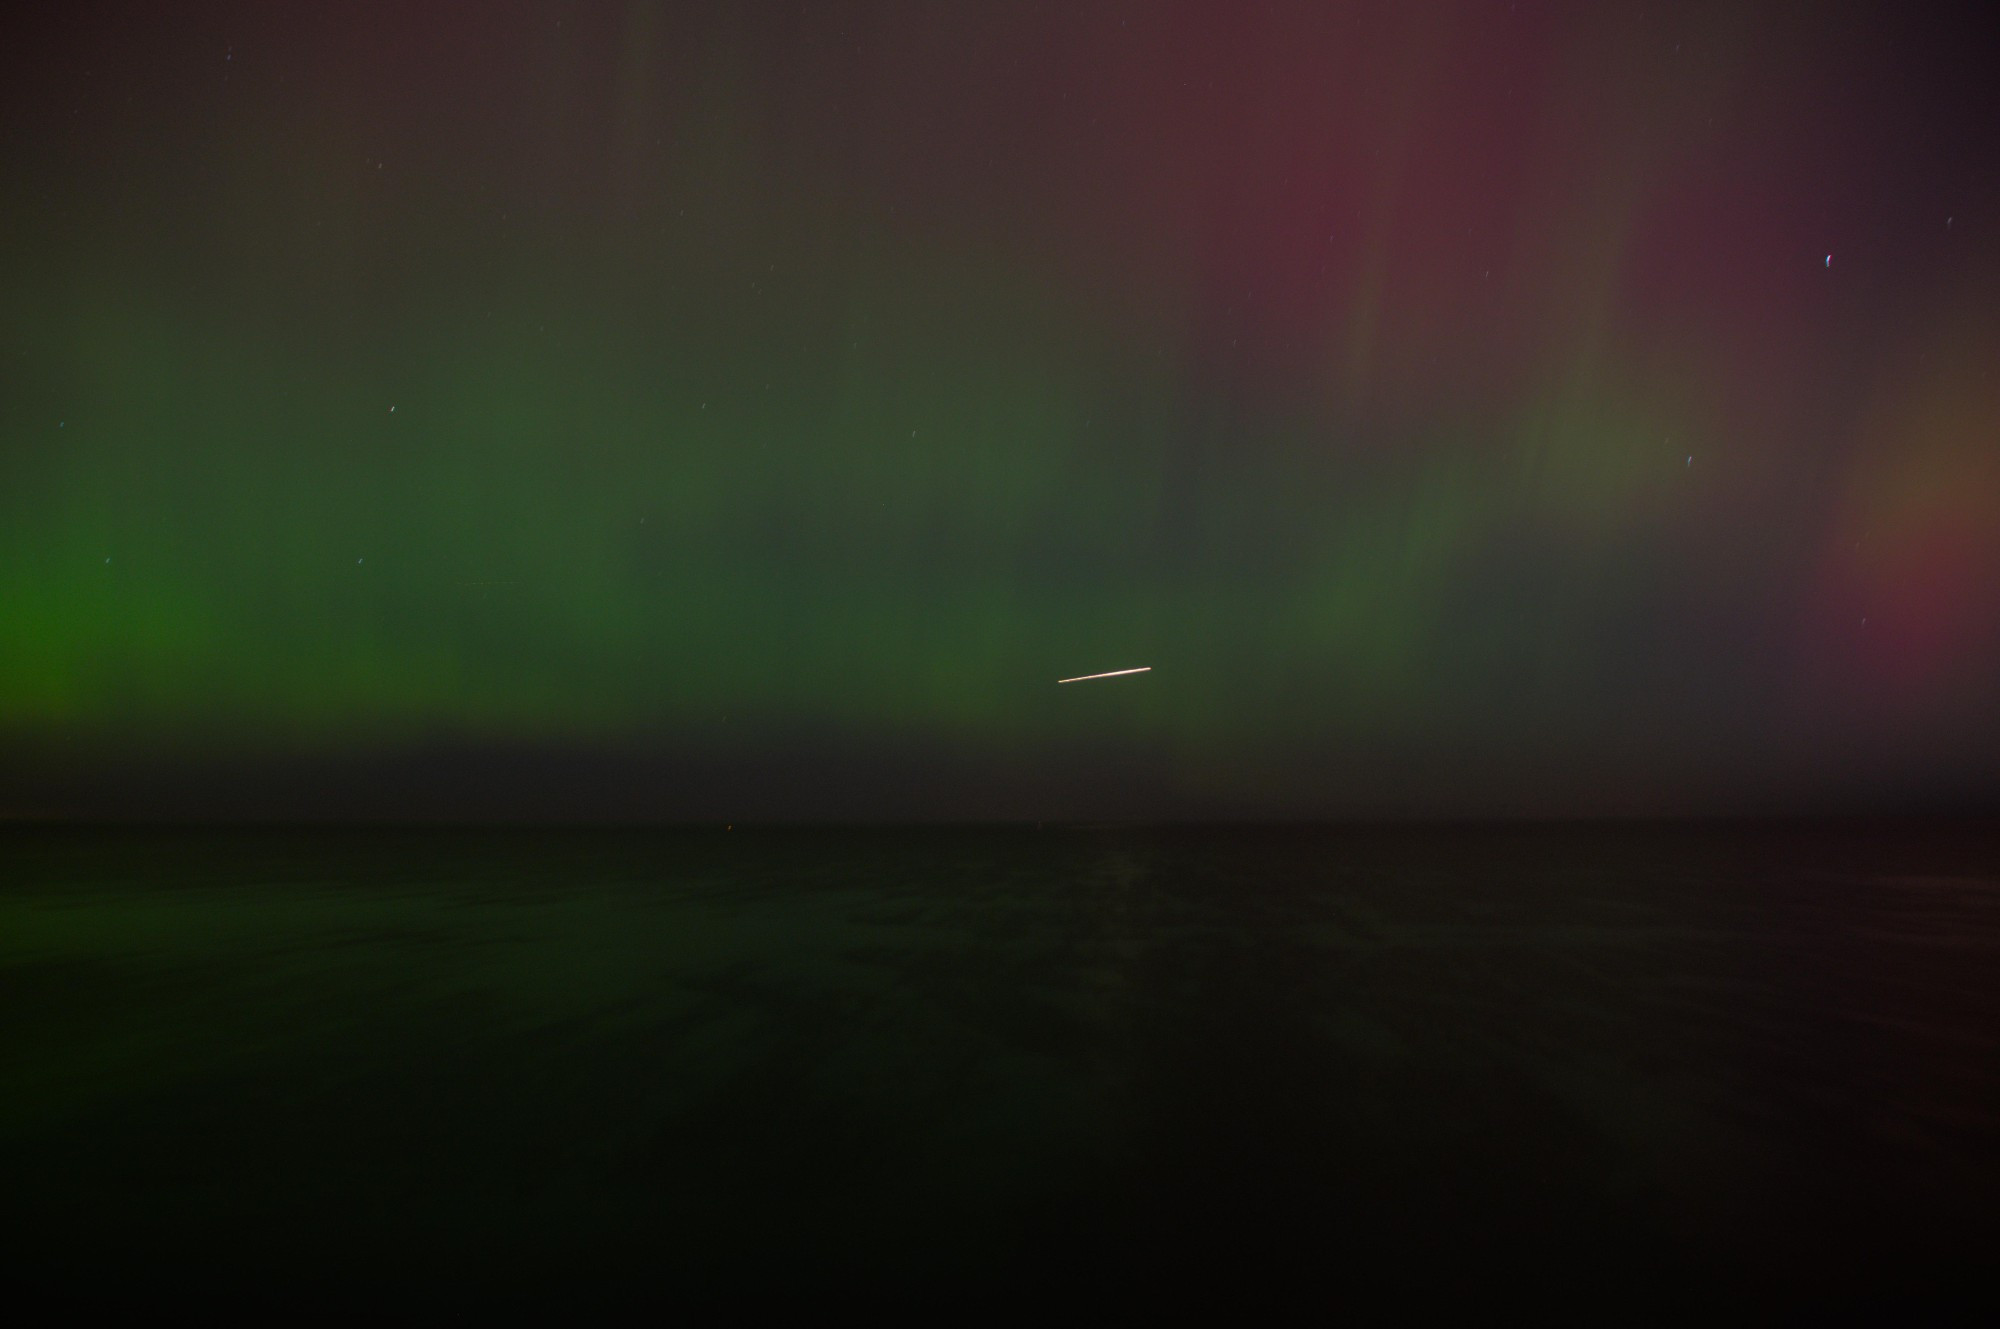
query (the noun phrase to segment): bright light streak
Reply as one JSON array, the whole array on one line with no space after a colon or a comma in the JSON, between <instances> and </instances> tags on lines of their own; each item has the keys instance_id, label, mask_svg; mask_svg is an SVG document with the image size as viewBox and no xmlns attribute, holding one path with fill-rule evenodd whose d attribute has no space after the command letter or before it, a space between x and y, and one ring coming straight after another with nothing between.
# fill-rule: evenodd
<instances>
[{"instance_id":1,"label":"bright light streak","mask_svg":"<svg viewBox=\"0 0 2000 1329\"><path fill-rule=\"evenodd\" d=\"M1150 672L1151 666L1112 671L1108 672L1058 680L1059 684L1063 684L1146 672Z\"/></svg>"}]
</instances>

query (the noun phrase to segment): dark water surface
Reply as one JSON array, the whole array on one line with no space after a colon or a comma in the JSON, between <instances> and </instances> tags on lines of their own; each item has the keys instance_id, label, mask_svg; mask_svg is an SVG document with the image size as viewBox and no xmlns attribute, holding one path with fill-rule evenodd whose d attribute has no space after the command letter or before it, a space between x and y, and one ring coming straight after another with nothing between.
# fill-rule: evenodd
<instances>
[{"instance_id":1,"label":"dark water surface","mask_svg":"<svg viewBox=\"0 0 2000 1329\"><path fill-rule=\"evenodd\" d=\"M860 1291L969 1308L1086 1297L1134 1307L1195 1297L1303 1297L1332 1314L1367 1293L1608 1297L1621 1315L1692 1299L1926 1297L1979 1268L2000 1228L2000 837L1965 824L1946 827L495 831L0 831L0 1170L10 1280L65 1279L86 1292L410 1296L440 1305L681 1304Z\"/></svg>"}]
</instances>

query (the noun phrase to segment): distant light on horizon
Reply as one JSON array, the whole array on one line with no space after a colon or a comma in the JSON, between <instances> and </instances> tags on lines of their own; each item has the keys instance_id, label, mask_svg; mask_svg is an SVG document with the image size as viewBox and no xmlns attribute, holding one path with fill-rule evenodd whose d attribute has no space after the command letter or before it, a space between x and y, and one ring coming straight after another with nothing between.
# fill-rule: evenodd
<instances>
[{"instance_id":1,"label":"distant light on horizon","mask_svg":"<svg viewBox=\"0 0 2000 1329\"><path fill-rule=\"evenodd\" d=\"M1151 671L1151 666L1119 670L1058 680L1058 684L1062 684L1141 673Z\"/></svg>"}]
</instances>

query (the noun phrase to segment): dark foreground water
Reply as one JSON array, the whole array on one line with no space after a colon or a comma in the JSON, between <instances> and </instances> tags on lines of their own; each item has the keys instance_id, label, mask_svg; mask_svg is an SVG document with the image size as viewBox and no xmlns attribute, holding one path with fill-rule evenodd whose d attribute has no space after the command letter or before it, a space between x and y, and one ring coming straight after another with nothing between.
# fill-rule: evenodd
<instances>
[{"instance_id":1,"label":"dark foreground water","mask_svg":"<svg viewBox=\"0 0 2000 1329\"><path fill-rule=\"evenodd\" d=\"M1685 1307L1989 1293L2000 1152L2000 837L1959 827L1349 830L15 831L0 833L0 1180L8 1283L63 1283L80 1296L415 1300L439 1309L709 1304L862 1294L965 1311L1305 1298L1308 1312L1340 1314L1375 1296L1596 1301L1618 1318Z\"/></svg>"}]
</instances>

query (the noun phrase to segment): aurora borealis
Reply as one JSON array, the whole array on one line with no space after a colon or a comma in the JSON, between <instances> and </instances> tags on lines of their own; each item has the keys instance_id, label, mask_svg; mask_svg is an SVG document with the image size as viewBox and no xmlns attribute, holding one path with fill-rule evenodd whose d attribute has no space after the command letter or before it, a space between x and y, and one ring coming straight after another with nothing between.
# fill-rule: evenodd
<instances>
[{"instance_id":1,"label":"aurora borealis","mask_svg":"<svg viewBox=\"0 0 2000 1329\"><path fill-rule=\"evenodd\" d=\"M1957 12L1807 5L630 4L54 6L16 35L0 121L0 813L118 810L788 816L1700 812L1983 802L2000 774L2000 101L1990 31ZM1056 679L1138 666L1153 672L1072 689Z\"/></svg>"}]
</instances>

